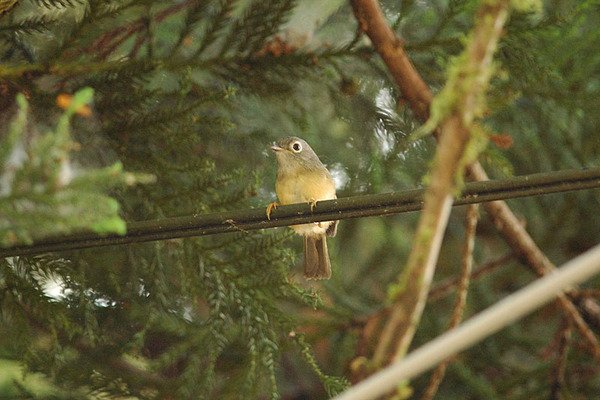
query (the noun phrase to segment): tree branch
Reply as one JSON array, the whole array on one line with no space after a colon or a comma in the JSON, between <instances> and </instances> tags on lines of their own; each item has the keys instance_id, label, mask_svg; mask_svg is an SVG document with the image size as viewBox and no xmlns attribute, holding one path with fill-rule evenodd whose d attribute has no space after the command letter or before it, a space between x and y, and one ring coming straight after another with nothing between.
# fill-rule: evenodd
<instances>
[{"instance_id":1,"label":"tree branch","mask_svg":"<svg viewBox=\"0 0 600 400\"><path fill-rule=\"evenodd\" d=\"M401 89L413 86L420 89L403 89L403 95L408 101L415 114L424 122L430 114L418 111L422 108L422 103L427 100L428 96L418 96L419 93L427 93L423 88L426 84L410 62L399 41L388 28L379 25L388 25L375 0L354 0L353 5L355 14L361 27L365 27L367 32L387 32L387 34L373 34L369 36L374 46L378 51L383 48L388 49L380 55L390 71L396 83ZM539 275L543 275L555 268L521 225L506 203L499 201L483 204L486 211L494 221L496 226L505 240L527 265ZM593 354L600 354L600 344L587 325L573 304L562 294L559 303L570 319L584 337ZM483 167L476 162L466 167L469 178L480 182L488 179ZM586 310L593 318L598 319L597 313L593 310ZM370 25L365 23L366 16L375 14L374 18L369 19ZM388 54L392 48L397 54L392 56ZM379 28L372 28L373 24Z\"/></svg>"},{"instance_id":2,"label":"tree branch","mask_svg":"<svg viewBox=\"0 0 600 400\"><path fill-rule=\"evenodd\" d=\"M420 210L423 205L423 189L413 189L400 192L349 197L328 201L320 201L312 212L308 204L281 206L272 212L270 221L266 216L263 208L208 214L202 214L164 219L133 222L127 223L127 232L124 236L114 235L103 236L90 232L81 232L55 237L49 237L29 245L19 245L0 249L0 257L41 254L49 252L177 238L254 230L310 222L387 215ZM584 170L569 170L535 174L502 180L490 181L467 184L459 197L454 201L454 205L472 204L501 199L521 197L600 187L600 168Z\"/></svg>"},{"instance_id":3,"label":"tree branch","mask_svg":"<svg viewBox=\"0 0 600 400\"><path fill-rule=\"evenodd\" d=\"M82 52L97 54L101 59L105 59L109 55L120 45L128 39L134 34L147 29L147 17L141 17L127 25L119 27L105 33L101 36L89 46L81 51ZM158 23L170 16L198 3L198 0L187 0L166 8L157 13L153 16L153 20Z\"/></svg>"},{"instance_id":4,"label":"tree branch","mask_svg":"<svg viewBox=\"0 0 600 400\"><path fill-rule=\"evenodd\" d=\"M473 254L475 239L476 229L479 216L478 213L479 207L475 204L468 206L465 222L465 240L462 253L460 281L455 302L452 313L451 320L447 329L450 330L456 328L462 319L463 314L465 309L473 262ZM439 386L443 379L446 370L453 358L447 358L438 365L433 373L428 385L420 400L432 400L437 392Z\"/></svg>"},{"instance_id":5,"label":"tree branch","mask_svg":"<svg viewBox=\"0 0 600 400\"><path fill-rule=\"evenodd\" d=\"M359 29L366 33L375 48L385 63L394 80L399 87L403 96L406 100L417 117L422 120L427 120L429 116L429 109L433 96L428 86L422 79L407 55L402 48L403 44L387 23L376 0L353 0L352 5L355 16L359 24Z\"/></svg>"},{"instance_id":6,"label":"tree branch","mask_svg":"<svg viewBox=\"0 0 600 400\"><path fill-rule=\"evenodd\" d=\"M525 261L536 274L541 277L555 270L555 266L538 247L506 203L502 201L492 201L483 205L491 217L496 227L506 241L521 259ZM572 301L564 293L558 296L558 303L579 332L584 338L594 358L600 363L600 343ZM487 175L481 165L477 164L470 167L468 172L470 176L479 181L488 180ZM589 317L598 320L597 309L591 304L582 304L583 309Z\"/></svg>"},{"instance_id":7,"label":"tree branch","mask_svg":"<svg viewBox=\"0 0 600 400\"><path fill-rule=\"evenodd\" d=\"M551 400L562 400L562 390L565 383L565 372L567 361L568 352L572 338L571 326L568 320L564 319L559 333L558 344L556 352L556 357L555 364L552 369L552 383L549 398Z\"/></svg>"},{"instance_id":8,"label":"tree branch","mask_svg":"<svg viewBox=\"0 0 600 400\"><path fill-rule=\"evenodd\" d=\"M434 302L450 294L460 282L460 277L451 277L439 283L430 290L428 301ZM515 254L512 252L505 254L498 258L488 262L480 266L471 274L470 279L472 281L483 275L491 272L515 258Z\"/></svg>"},{"instance_id":9,"label":"tree branch","mask_svg":"<svg viewBox=\"0 0 600 400\"><path fill-rule=\"evenodd\" d=\"M478 12L473 33L445 89L453 95L452 111L439 122L439 145L435 156L430 185L426 193L423 211L407 263L399 279L390 316L384 328L373 357L372 367L378 368L388 361L391 347L395 347L395 359L402 358L408 349L424 308L452 203L452 194L456 188L456 176L462 174L461 165L473 128L473 124L481 107L481 101L491 76L491 62L505 22L508 16L509 0L484 1ZM371 40L407 98L417 101L412 105L418 116L424 117L423 107L430 98L423 96L425 84L420 78L385 20L382 12L375 0L354 0L352 3L359 23Z\"/></svg>"},{"instance_id":10,"label":"tree branch","mask_svg":"<svg viewBox=\"0 0 600 400\"><path fill-rule=\"evenodd\" d=\"M546 275L500 301L466 321L458 327L441 335L414 351L405 358L391 365L354 386L338 396L333 400L365 400L376 399L397 387L399 383L412 378L431 368L443 360L461 351L470 347L503 328L522 318L555 298L556 294L573 286L582 283L600 273L600 244L592 249L568 262L551 274Z\"/></svg>"}]
</instances>

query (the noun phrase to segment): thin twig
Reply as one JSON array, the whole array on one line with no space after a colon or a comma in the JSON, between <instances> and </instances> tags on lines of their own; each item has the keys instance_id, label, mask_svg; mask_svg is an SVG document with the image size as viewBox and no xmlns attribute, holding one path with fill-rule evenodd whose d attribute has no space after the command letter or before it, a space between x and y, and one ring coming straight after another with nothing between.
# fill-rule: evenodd
<instances>
[{"instance_id":1,"label":"thin twig","mask_svg":"<svg viewBox=\"0 0 600 400\"><path fill-rule=\"evenodd\" d=\"M582 314L587 324L589 324L593 331L596 332L600 331L600 305L597 300L600 295L600 290L588 289L583 290L579 289L577 290L570 290L567 294L567 298L574 303Z\"/></svg>"},{"instance_id":2,"label":"thin twig","mask_svg":"<svg viewBox=\"0 0 600 400\"><path fill-rule=\"evenodd\" d=\"M376 0L353 0L352 4L354 13L359 25L359 29L368 35L374 47L385 63L390 73L399 87L403 97L407 100L415 115L422 120L427 120L429 116L429 109L433 96L428 86L422 79L407 55L402 49L403 43L395 34L388 24Z\"/></svg>"},{"instance_id":3,"label":"thin twig","mask_svg":"<svg viewBox=\"0 0 600 400\"><path fill-rule=\"evenodd\" d=\"M546 304L556 297L556 294L573 286L582 283L600 273L600 244L585 253L568 262L554 272L536 280L532 283L500 301L466 321L458 327L443 334L417 349L400 361L396 362L343 392L333 400L366 400L375 399L393 390L399 383L419 375L443 360L470 347Z\"/></svg>"},{"instance_id":4,"label":"thin twig","mask_svg":"<svg viewBox=\"0 0 600 400\"><path fill-rule=\"evenodd\" d=\"M554 265L538 247L514 214L504 201L492 201L484 204L484 207L492 219L497 229L519 257L525 261L538 276L544 276L556 269ZM583 337L594 358L600 364L600 343L572 301L562 292L558 297L558 302L561 307L579 332ZM481 166L480 164L472 165L468 168L468 172L476 181L484 181L488 179L487 175ZM593 315L594 310L588 310Z\"/></svg>"},{"instance_id":5,"label":"thin twig","mask_svg":"<svg viewBox=\"0 0 600 400\"><path fill-rule=\"evenodd\" d=\"M471 280L479 279L478 278L494 271L498 268L504 265L515 257L514 253L510 252L496 259L490 261L482 265L473 271L470 277ZM436 301L448 295L456 288L460 281L460 278L450 278L434 286L430 291L428 301Z\"/></svg>"},{"instance_id":6,"label":"thin twig","mask_svg":"<svg viewBox=\"0 0 600 400\"><path fill-rule=\"evenodd\" d=\"M588 288L586 289L580 289L569 292L569 294L573 296L575 299L579 300L584 299L590 297L600 297L600 289Z\"/></svg>"},{"instance_id":7,"label":"thin twig","mask_svg":"<svg viewBox=\"0 0 600 400\"><path fill-rule=\"evenodd\" d=\"M121 26L103 34L88 47L83 51L98 54L102 60L111 53L120 45L135 33L146 30L148 25L148 17L144 16L139 18L125 26ZM187 0L166 8L156 14L153 18L154 22L160 22L172 15L198 2L198 0Z\"/></svg>"},{"instance_id":8,"label":"thin twig","mask_svg":"<svg viewBox=\"0 0 600 400\"><path fill-rule=\"evenodd\" d=\"M562 398L561 393L564 385L566 365L569 346L572 337L571 326L568 320L565 318L560 329L560 334L557 352L556 353L556 362L552 371L552 380L551 391L549 399L552 400L559 400Z\"/></svg>"},{"instance_id":9,"label":"thin twig","mask_svg":"<svg viewBox=\"0 0 600 400\"><path fill-rule=\"evenodd\" d=\"M461 272L457 295L448 329L453 329L458 326L462 318L466 304L468 290L472 268L473 260L473 254L476 230L479 214L479 205L468 205L465 221L465 239L462 253L461 266ZM429 400L433 399L445 374L445 372L452 358L448 358L440 363L433 373L426 389L420 400Z\"/></svg>"},{"instance_id":10,"label":"thin twig","mask_svg":"<svg viewBox=\"0 0 600 400\"><path fill-rule=\"evenodd\" d=\"M390 307L383 307L366 316L361 316L352 320L350 324L346 324L343 328L352 327L361 327L355 360L351 363L352 381L357 382L365 378L370 374L366 367L369 345L373 342L372 338L376 336L381 329L382 321L386 319L390 311ZM514 253L510 252L496 259L483 264L470 274L469 280L472 281L491 272L504 265L515 257ZM462 275L458 277L448 279L434 287L429 294L428 301L436 301L448 295L459 286L463 279Z\"/></svg>"}]
</instances>

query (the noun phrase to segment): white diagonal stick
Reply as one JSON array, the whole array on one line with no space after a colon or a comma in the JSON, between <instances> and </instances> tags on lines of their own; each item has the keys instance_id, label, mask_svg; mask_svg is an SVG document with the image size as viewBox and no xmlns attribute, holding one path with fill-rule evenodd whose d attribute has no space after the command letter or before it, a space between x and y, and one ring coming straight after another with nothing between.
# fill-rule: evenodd
<instances>
[{"instance_id":1,"label":"white diagonal stick","mask_svg":"<svg viewBox=\"0 0 600 400\"><path fill-rule=\"evenodd\" d=\"M455 329L445 333L414 351L403 359L390 365L386 368L354 386L338 396L333 400L367 400L374 399L391 391L401 382L416 376L433 367L443 360L475 344L554 299L562 291L585 281L600 272L600 244L596 247L566 263L562 267L530 284L473 317Z\"/></svg>"}]
</instances>

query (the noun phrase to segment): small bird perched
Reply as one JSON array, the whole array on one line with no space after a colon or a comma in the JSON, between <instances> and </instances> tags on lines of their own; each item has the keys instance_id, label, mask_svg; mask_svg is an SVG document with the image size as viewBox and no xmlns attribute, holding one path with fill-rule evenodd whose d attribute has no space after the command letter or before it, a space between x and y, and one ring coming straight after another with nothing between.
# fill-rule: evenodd
<instances>
[{"instance_id":1,"label":"small bird perched","mask_svg":"<svg viewBox=\"0 0 600 400\"><path fill-rule=\"evenodd\" d=\"M297 137L289 137L278 140L271 148L275 153L278 163L278 171L276 181L276 191L279 203L283 205L306 202L311 203L311 210L319 200L336 199L335 184L330 173L309 145L303 140ZM324 221L291 226L294 231L304 237L304 274L307 279L329 279L331 275L331 267L327 247L326 236L335 236L338 221ZM267 208L267 217L273 209L278 203L272 203Z\"/></svg>"}]
</instances>

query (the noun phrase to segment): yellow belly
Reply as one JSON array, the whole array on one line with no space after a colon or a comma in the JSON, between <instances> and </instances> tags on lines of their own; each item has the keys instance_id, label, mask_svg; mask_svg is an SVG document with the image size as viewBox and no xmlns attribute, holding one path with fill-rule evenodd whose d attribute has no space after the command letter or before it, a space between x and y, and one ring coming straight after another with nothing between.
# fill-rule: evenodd
<instances>
[{"instance_id":1,"label":"yellow belly","mask_svg":"<svg viewBox=\"0 0 600 400\"><path fill-rule=\"evenodd\" d=\"M314 171L291 175L278 176L276 183L276 192L278 197L279 203L283 205L297 203L305 203L317 201L335 199L336 197L334 181L327 172ZM325 221L321 222L290 226L297 233L304 236L316 236L325 234L327 228L331 225L332 221Z\"/></svg>"},{"instance_id":2,"label":"yellow belly","mask_svg":"<svg viewBox=\"0 0 600 400\"><path fill-rule=\"evenodd\" d=\"M285 175L277 178L276 185L276 192L281 205L289 204L309 202L323 200L336 199L334 183L329 174L320 171L316 172L311 171L292 175Z\"/></svg>"}]
</instances>

